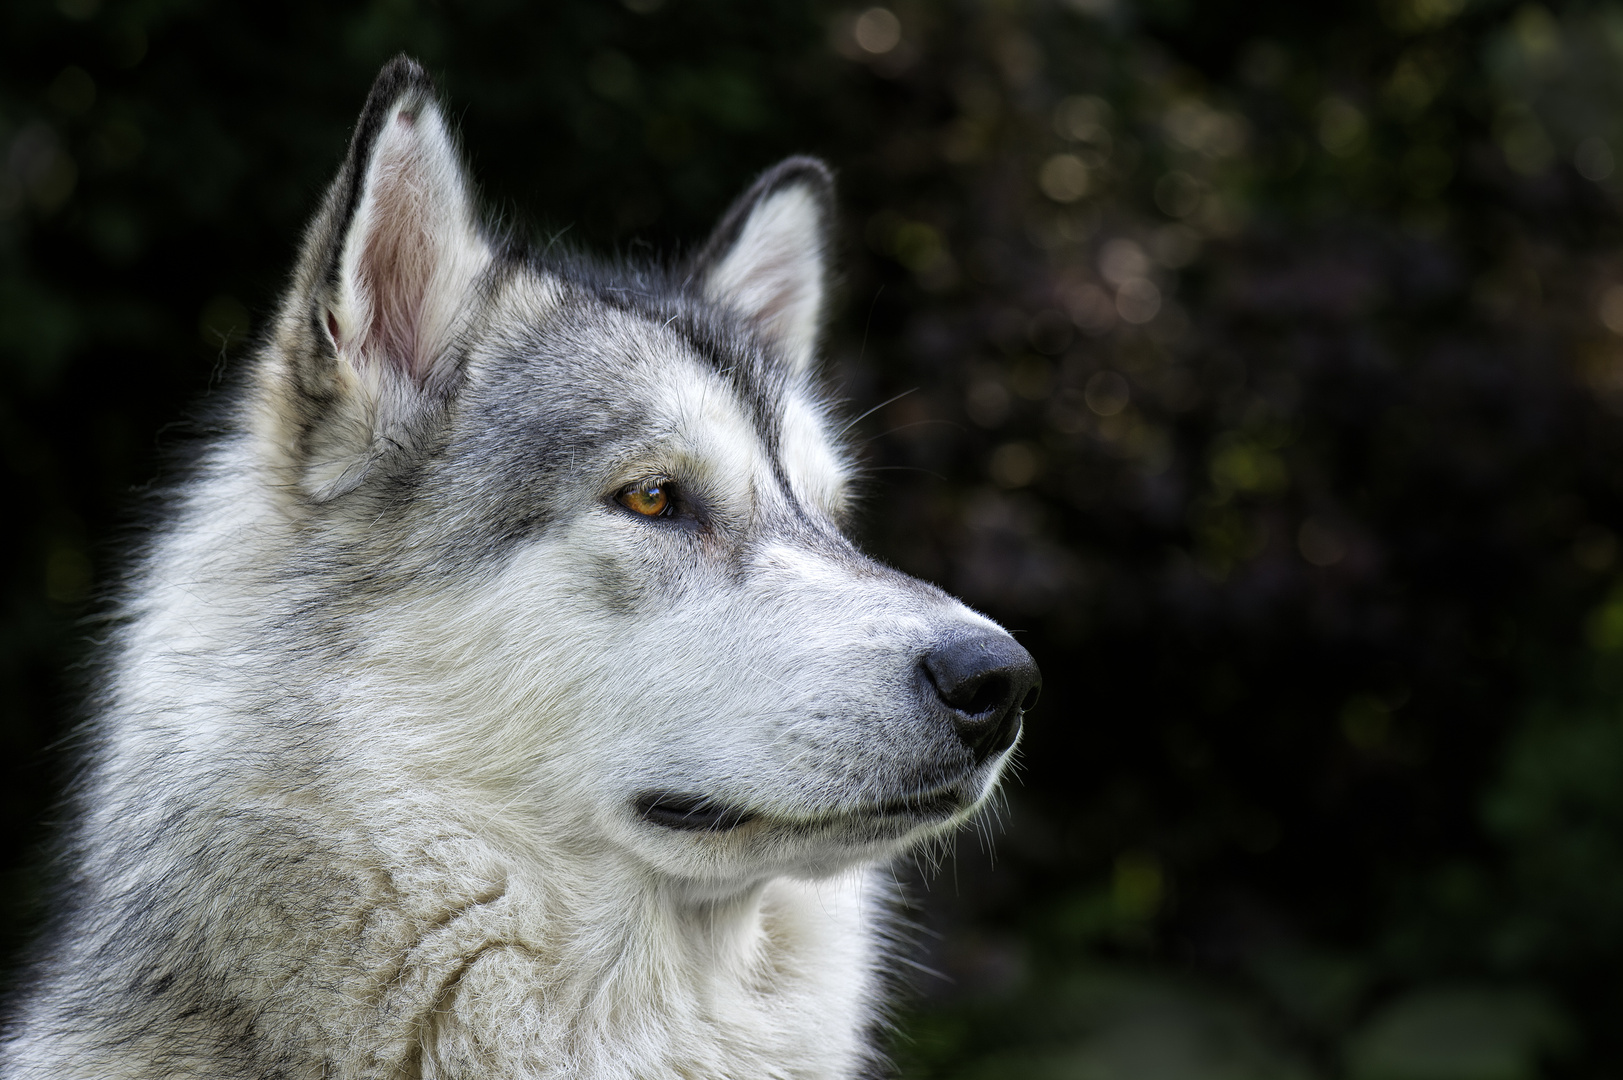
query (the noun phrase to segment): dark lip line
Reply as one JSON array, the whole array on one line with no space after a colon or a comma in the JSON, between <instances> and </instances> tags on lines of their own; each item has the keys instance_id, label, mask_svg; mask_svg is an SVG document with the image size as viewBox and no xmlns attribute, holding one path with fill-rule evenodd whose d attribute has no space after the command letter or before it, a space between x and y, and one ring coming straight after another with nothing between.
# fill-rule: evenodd
<instances>
[{"instance_id":1,"label":"dark lip line","mask_svg":"<svg viewBox=\"0 0 1623 1080\"><path fill-rule=\"evenodd\" d=\"M639 815L647 823L677 831L700 832L728 832L759 819L763 816L739 807L719 803L703 795L664 791L652 791L639 796L633 803ZM964 806L958 783L928 791L821 816L809 821L790 821L785 823L796 825L818 824L870 817L893 817L914 815L947 817Z\"/></svg>"},{"instance_id":2,"label":"dark lip line","mask_svg":"<svg viewBox=\"0 0 1623 1080\"><path fill-rule=\"evenodd\" d=\"M657 791L643 794L633 803L643 820L652 824L679 831L731 831L754 819L755 815L741 809L720 804L700 795Z\"/></svg>"}]
</instances>

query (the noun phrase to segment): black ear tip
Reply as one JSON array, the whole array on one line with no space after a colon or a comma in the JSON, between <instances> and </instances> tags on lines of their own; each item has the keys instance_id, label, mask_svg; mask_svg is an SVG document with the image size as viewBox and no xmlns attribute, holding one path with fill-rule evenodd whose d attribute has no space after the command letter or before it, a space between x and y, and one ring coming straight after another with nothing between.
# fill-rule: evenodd
<instances>
[{"instance_id":1,"label":"black ear tip","mask_svg":"<svg viewBox=\"0 0 1623 1080\"><path fill-rule=\"evenodd\" d=\"M433 98L436 93L434 81L417 61L403 53L386 63L374 81L363 113L370 113L387 108L404 97L410 97L420 100Z\"/></svg>"},{"instance_id":2,"label":"black ear tip","mask_svg":"<svg viewBox=\"0 0 1623 1080\"><path fill-rule=\"evenodd\" d=\"M410 112L413 119L425 104L435 101L437 96L433 80L416 60L401 53L383 66L373 83L354 130L344 166L334 184L326 227L330 232L329 239L341 237L353 218L361 197L369 156L392 111L398 107ZM335 282L341 242L334 239L327 260L327 278Z\"/></svg>"},{"instance_id":3,"label":"black ear tip","mask_svg":"<svg viewBox=\"0 0 1623 1080\"><path fill-rule=\"evenodd\" d=\"M831 169L818 158L797 154L785 159L762 173L748 189L734 201L708 240L692 260L695 278L699 278L723 259L736 242L754 210L767 200L781 192L796 190L807 192L816 203L818 221L812 226L822 237L823 246L827 247L827 235L835 216L834 176Z\"/></svg>"},{"instance_id":4,"label":"black ear tip","mask_svg":"<svg viewBox=\"0 0 1623 1080\"><path fill-rule=\"evenodd\" d=\"M808 188L827 208L833 205L835 184L833 172L826 163L817 158L805 155L796 155L785 159L762 174L753 187L750 194L759 199L785 189L798 186Z\"/></svg>"},{"instance_id":5,"label":"black ear tip","mask_svg":"<svg viewBox=\"0 0 1623 1080\"><path fill-rule=\"evenodd\" d=\"M402 51L386 63L381 70L383 77L392 75L404 77L408 76L427 77L418 61Z\"/></svg>"},{"instance_id":6,"label":"black ear tip","mask_svg":"<svg viewBox=\"0 0 1623 1080\"><path fill-rule=\"evenodd\" d=\"M402 53L386 64L375 79L363 108L351 143L350 156L351 184L358 184L364 169L364 162L392 110L400 108L414 115L426 104L435 101L436 94L433 80L417 62Z\"/></svg>"}]
</instances>

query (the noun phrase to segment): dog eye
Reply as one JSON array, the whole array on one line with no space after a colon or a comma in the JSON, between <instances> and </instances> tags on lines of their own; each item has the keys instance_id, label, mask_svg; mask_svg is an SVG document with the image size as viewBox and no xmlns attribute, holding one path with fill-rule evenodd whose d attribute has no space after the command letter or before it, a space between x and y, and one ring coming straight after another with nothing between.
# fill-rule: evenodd
<instances>
[{"instance_id":1,"label":"dog eye","mask_svg":"<svg viewBox=\"0 0 1623 1080\"><path fill-rule=\"evenodd\" d=\"M616 495L616 500L623 506L640 515L651 517L668 516L673 510L671 485L669 481L655 479L630 485Z\"/></svg>"}]
</instances>

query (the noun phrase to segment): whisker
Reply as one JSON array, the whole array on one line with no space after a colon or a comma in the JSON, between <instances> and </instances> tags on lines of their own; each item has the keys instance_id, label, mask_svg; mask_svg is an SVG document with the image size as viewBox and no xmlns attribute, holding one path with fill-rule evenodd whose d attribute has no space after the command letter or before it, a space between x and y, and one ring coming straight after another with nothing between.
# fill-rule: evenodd
<instances>
[{"instance_id":1,"label":"whisker","mask_svg":"<svg viewBox=\"0 0 1623 1080\"><path fill-rule=\"evenodd\" d=\"M913 387L898 394L874 406L847 423L837 434L843 435L860 422L879 410L917 391L919 387Z\"/></svg>"},{"instance_id":2,"label":"whisker","mask_svg":"<svg viewBox=\"0 0 1623 1080\"><path fill-rule=\"evenodd\" d=\"M947 482L947 477L934 471L917 466L901 465L890 465L888 466L870 466L863 470L867 472L890 471L910 471L922 473Z\"/></svg>"}]
</instances>

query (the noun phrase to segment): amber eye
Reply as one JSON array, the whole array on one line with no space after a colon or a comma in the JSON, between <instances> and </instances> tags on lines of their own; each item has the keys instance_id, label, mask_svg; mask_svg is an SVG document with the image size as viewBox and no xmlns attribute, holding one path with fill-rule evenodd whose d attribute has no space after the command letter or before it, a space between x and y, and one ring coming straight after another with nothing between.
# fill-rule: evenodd
<instances>
[{"instance_id":1,"label":"amber eye","mask_svg":"<svg viewBox=\"0 0 1623 1080\"><path fill-rule=\"evenodd\" d=\"M634 484L621 491L617 496L617 501L628 509L645 516L653 517L666 515L671 510L670 487L669 481L659 480L649 480Z\"/></svg>"}]
</instances>

